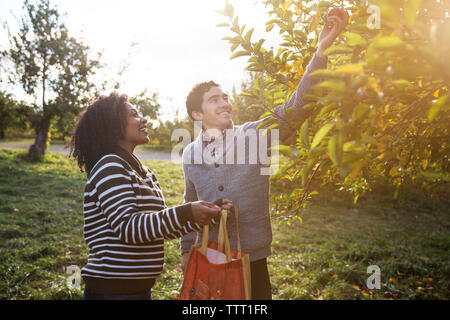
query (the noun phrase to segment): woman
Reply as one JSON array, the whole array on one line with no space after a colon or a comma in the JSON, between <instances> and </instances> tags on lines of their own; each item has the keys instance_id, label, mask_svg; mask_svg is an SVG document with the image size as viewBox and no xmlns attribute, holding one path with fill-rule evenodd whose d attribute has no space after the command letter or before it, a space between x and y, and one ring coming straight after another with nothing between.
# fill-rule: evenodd
<instances>
[{"instance_id":1,"label":"woman","mask_svg":"<svg viewBox=\"0 0 450 320\"><path fill-rule=\"evenodd\" d=\"M70 155L76 159L81 170L86 172L88 178L84 195L84 236L89 249L88 263L82 270L81 274L86 285L83 299L151 299L151 289L157 277L162 271L164 259L164 239L171 239L201 229L203 225L208 224L219 214L219 207L208 202L198 201L171 208L167 208L156 176L142 164L133 154L134 148L149 141L146 120L129 102L127 96L114 93L108 96L101 96L81 114L74 133L69 143ZM224 208L229 208L231 202L226 199Z\"/></svg>"}]
</instances>

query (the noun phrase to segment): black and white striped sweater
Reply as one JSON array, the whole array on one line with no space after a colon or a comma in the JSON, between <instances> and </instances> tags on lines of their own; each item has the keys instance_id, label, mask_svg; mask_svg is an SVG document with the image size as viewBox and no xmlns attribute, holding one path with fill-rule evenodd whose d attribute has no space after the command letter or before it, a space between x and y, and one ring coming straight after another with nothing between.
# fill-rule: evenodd
<instances>
[{"instance_id":1,"label":"black and white striped sweater","mask_svg":"<svg viewBox=\"0 0 450 320\"><path fill-rule=\"evenodd\" d=\"M171 239L179 237L193 231L199 231L201 226L193 222L192 212L190 203L171 208L166 207L163 194L155 175L141 164L138 159L119 147L115 152L102 157L93 168L89 174L84 193L84 236L89 249L88 263L83 268L81 274L86 284L92 289L107 292L119 293L124 292L137 292L149 289L153 284L155 279L162 271L164 260L164 239Z\"/></svg>"}]
</instances>

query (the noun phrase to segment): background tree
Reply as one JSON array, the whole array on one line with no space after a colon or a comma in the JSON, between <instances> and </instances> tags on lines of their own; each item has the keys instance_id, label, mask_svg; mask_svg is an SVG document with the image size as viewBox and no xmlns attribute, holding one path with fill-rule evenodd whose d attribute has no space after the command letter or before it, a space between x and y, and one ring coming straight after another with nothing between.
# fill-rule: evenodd
<instances>
[{"instance_id":1,"label":"background tree","mask_svg":"<svg viewBox=\"0 0 450 320\"><path fill-rule=\"evenodd\" d=\"M294 92L314 52L319 33L326 21L326 17L331 7L343 7L351 14L347 31L339 37L336 43L325 52L329 58L328 69L314 72L311 76L322 79L307 95L309 103L305 107L313 111L308 119L293 119L288 115L291 130L295 133L293 139L280 148L288 160L273 180L288 187L275 200L276 211L282 214L297 215L314 192L314 181L323 184L331 183L354 194L355 202L363 192L372 191L382 177L395 188L395 197L399 196L402 186L413 183L426 189L432 189L449 183L449 141L450 100L447 95L450 79L450 22L448 1L419 0L337 1L299 1L265 0L263 2L272 18L266 23L266 30L280 33L280 43L277 49L263 48L264 39L252 40L253 29L247 30L245 25L240 25L232 7L228 2L221 13L229 18L228 22L220 25L229 27L234 36L225 37L233 52L231 59L243 56L249 56L247 70L263 74L266 88L276 89L279 100L267 99L254 87L242 94L258 99L271 110ZM279 126L273 118L265 122L271 129ZM377 19L381 24L381 29L375 28Z\"/></svg>"},{"instance_id":2,"label":"background tree","mask_svg":"<svg viewBox=\"0 0 450 320\"><path fill-rule=\"evenodd\" d=\"M151 119L156 119L159 115L160 104L158 101L159 96L157 92L149 93L147 89L145 89L138 94L129 98L130 102L138 109L142 116L147 117Z\"/></svg>"},{"instance_id":3,"label":"background tree","mask_svg":"<svg viewBox=\"0 0 450 320\"><path fill-rule=\"evenodd\" d=\"M238 125L251 121L255 121L259 119L261 115L269 111L271 111L264 108L266 107L260 103L261 99L255 99L254 95L248 93L252 90L259 90L259 91L267 94L267 88L261 88L264 84L264 79L262 73L249 72L249 79L243 82L240 87L240 94L234 87L230 97L230 101L233 107L233 122Z\"/></svg>"},{"instance_id":4,"label":"background tree","mask_svg":"<svg viewBox=\"0 0 450 320\"><path fill-rule=\"evenodd\" d=\"M169 149L177 144L180 141L172 141L172 135L175 129L184 129L189 131L191 139L194 139L194 125L192 120L187 116L184 118L180 119L177 113L174 119L165 121L159 120L157 125L153 125L151 129L150 140L150 145L157 145L163 147L163 149Z\"/></svg>"},{"instance_id":5,"label":"background tree","mask_svg":"<svg viewBox=\"0 0 450 320\"><path fill-rule=\"evenodd\" d=\"M79 112L80 108L96 94L94 85L88 79L100 65L98 60L88 58L88 47L69 35L68 30L62 21L62 14L47 0L40 0L36 2L25 0L23 6L25 13L21 20L18 33L14 35L9 31L10 49L3 54L11 59L15 67L17 79L27 94L34 98L35 103L29 104L28 116L36 135L34 144L29 149L29 159L39 158L45 153L48 143L51 120L56 116L63 120L72 117Z\"/></svg>"},{"instance_id":6,"label":"background tree","mask_svg":"<svg viewBox=\"0 0 450 320\"><path fill-rule=\"evenodd\" d=\"M20 107L18 103L8 94L4 92L0 91L0 139L5 139L5 133L8 128L12 128L20 126Z\"/></svg>"}]
</instances>

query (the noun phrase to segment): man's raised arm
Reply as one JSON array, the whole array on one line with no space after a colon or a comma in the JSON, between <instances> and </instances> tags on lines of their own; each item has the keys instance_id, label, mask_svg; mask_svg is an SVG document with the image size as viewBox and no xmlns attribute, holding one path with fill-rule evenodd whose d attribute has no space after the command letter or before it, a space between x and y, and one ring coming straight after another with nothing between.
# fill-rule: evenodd
<instances>
[{"instance_id":1,"label":"man's raised arm","mask_svg":"<svg viewBox=\"0 0 450 320\"><path fill-rule=\"evenodd\" d=\"M286 109L293 108L293 118L300 122L304 119L310 116L310 109L304 109L303 106L307 104L308 100L304 96L307 91L320 80L309 77L309 74L314 71L319 69L323 69L327 67L327 58L323 53L335 40L340 33L344 30L348 20L348 14L344 9L336 8L330 11L328 15L328 22L324 27L319 36L318 48L306 70L296 90L289 100L274 109L274 112L281 121L287 121L283 112L283 106L285 105ZM284 140L293 133L291 130L282 130L280 137L281 140Z\"/></svg>"}]
</instances>

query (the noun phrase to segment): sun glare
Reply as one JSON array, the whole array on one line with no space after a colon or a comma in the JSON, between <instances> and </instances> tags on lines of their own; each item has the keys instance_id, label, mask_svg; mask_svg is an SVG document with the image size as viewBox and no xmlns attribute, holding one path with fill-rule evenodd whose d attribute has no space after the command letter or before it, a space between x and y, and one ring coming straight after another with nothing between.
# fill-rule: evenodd
<instances>
[{"instance_id":1,"label":"sun glare","mask_svg":"<svg viewBox=\"0 0 450 320\"><path fill-rule=\"evenodd\" d=\"M70 15L70 29L79 34L94 50L103 51L103 58L111 66L107 72L111 74L122 72L121 79L121 89L130 94L138 93L146 88L150 91L158 90L164 107L162 112L168 117L174 116L176 111L184 115L184 98L194 83L213 79L223 84L225 90L231 90L233 86L239 86L244 77L244 59L229 61L230 51L228 44L221 39L228 33L224 28L216 28L217 24L227 20L215 11L224 7L225 0L165 1L125 1L115 2L112 6L110 1L100 0L92 1L82 0L80 1L60 1L59 6ZM241 18L252 22L257 29L264 30L266 14L262 6L260 15L255 15L256 8L252 1L228 1L235 7L236 13Z\"/></svg>"},{"instance_id":2,"label":"sun glare","mask_svg":"<svg viewBox=\"0 0 450 320\"><path fill-rule=\"evenodd\" d=\"M231 53L228 43L220 39L229 34L228 28L217 28L217 24L227 21L225 17L215 11L224 8L225 0L161 1L148 1L130 0L126 1L90 0L69 1L65 0L52 0L62 12L67 12L65 20L71 35L89 45L92 55L102 52L101 60L106 67L96 75L94 81L99 84L106 83L105 91L112 91L116 81L120 83L119 91L132 95L136 94L146 89L150 92L158 91L162 105L161 116L166 119L173 118L177 112L183 117L185 113L184 101L187 94L194 84L202 81L213 80L221 84L226 91L231 91L235 85L237 88L246 76L244 71L246 58L229 60ZM254 37L264 37L267 14L262 4L255 5L254 1L228 0L235 8L235 14L243 21L250 21L247 28L255 28ZM20 3L15 0L6 0L2 5L2 22L7 19L13 30L18 21L6 13L11 10L18 19L23 15ZM1 34L1 49L7 46L7 35Z\"/></svg>"}]
</instances>

